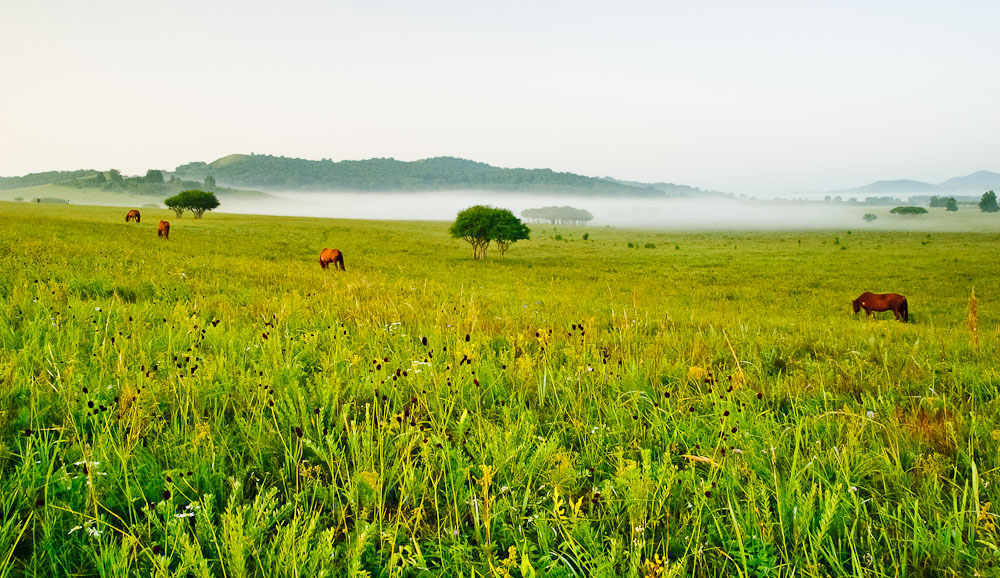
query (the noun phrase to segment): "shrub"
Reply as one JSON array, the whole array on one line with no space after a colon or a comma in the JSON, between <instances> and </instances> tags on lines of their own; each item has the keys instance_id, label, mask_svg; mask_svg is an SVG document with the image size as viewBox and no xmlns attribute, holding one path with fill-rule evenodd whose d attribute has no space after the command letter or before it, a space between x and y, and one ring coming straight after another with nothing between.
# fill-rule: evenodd
<instances>
[{"instance_id":1,"label":"shrub","mask_svg":"<svg viewBox=\"0 0 1000 578\"><path fill-rule=\"evenodd\" d=\"M928 212L926 208L915 206L898 206L889 211L893 214L898 214L906 216L914 216L924 214Z\"/></svg>"}]
</instances>

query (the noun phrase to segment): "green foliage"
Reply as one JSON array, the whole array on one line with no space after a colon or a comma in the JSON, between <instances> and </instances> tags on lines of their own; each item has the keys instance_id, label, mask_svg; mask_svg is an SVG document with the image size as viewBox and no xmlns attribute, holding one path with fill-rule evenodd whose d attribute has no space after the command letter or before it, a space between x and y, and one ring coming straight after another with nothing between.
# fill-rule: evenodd
<instances>
[{"instance_id":1,"label":"green foliage","mask_svg":"<svg viewBox=\"0 0 1000 578\"><path fill-rule=\"evenodd\" d=\"M530 230L510 210L481 205L476 205L460 212L449 230L451 237L464 240L472 245L475 259L484 259L489 243L496 241L501 259L512 244L520 240L530 239Z\"/></svg>"},{"instance_id":2,"label":"green foliage","mask_svg":"<svg viewBox=\"0 0 1000 578\"><path fill-rule=\"evenodd\" d=\"M902 215L907 216L913 216L925 214L928 212L925 208L917 206L898 206L890 210L890 213Z\"/></svg>"},{"instance_id":3,"label":"green foliage","mask_svg":"<svg viewBox=\"0 0 1000 578\"><path fill-rule=\"evenodd\" d=\"M149 169L143 179L144 183L157 184L164 184L164 179L163 172L159 170Z\"/></svg>"},{"instance_id":4,"label":"green foliage","mask_svg":"<svg viewBox=\"0 0 1000 578\"><path fill-rule=\"evenodd\" d=\"M442 223L279 218L225 214L186 223L177 243L158 242L149 223L125 226L116 208L0 203L0 498L0 576L539 576L990 576L999 537L994 508L1000 501L1000 346L999 271L994 265L995 232L937 234L929 245L925 233L852 231L850 253L832 249L830 232L662 232L607 229L585 246L552 241L550 227L535 227L535 239L501 268L461 262ZM873 280L909 296L913 324L851 317L849 304ZM332 279L317 266L314 251L332 237L353 260L354 269ZM978 344L968 333L968 285L975 283L980 302ZM686 245L669 257L624 246L669 242Z\"/></svg>"},{"instance_id":5,"label":"green foliage","mask_svg":"<svg viewBox=\"0 0 1000 578\"><path fill-rule=\"evenodd\" d=\"M878 219L877 215L873 213L865 213L863 217L865 221L870 223Z\"/></svg>"},{"instance_id":6,"label":"green foliage","mask_svg":"<svg viewBox=\"0 0 1000 578\"><path fill-rule=\"evenodd\" d=\"M520 240L526 240L530 239L530 229L518 218L510 211L506 209L496 209L491 230L491 238L496 242L501 260L510 246Z\"/></svg>"},{"instance_id":7,"label":"green foliage","mask_svg":"<svg viewBox=\"0 0 1000 578\"><path fill-rule=\"evenodd\" d=\"M929 202L929 206L933 208L940 208L949 206L949 204L953 202L958 202L952 197L932 196Z\"/></svg>"},{"instance_id":8,"label":"green foliage","mask_svg":"<svg viewBox=\"0 0 1000 578\"><path fill-rule=\"evenodd\" d=\"M212 175L207 175L204 180L204 184L206 188L214 188L216 185L216 180L214 176Z\"/></svg>"},{"instance_id":9,"label":"green foliage","mask_svg":"<svg viewBox=\"0 0 1000 578\"><path fill-rule=\"evenodd\" d=\"M979 203L979 207L982 212L991 213L1000 212L1000 205L999 207L995 192L991 190L983 194Z\"/></svg>"},{"instance_id":10,"label":"green foliage","mask_svg":"<svg viewBox=\"0 0 1000 578\"><path fill-rule=\"evenodd\" d=\"M210 211L218 207L220 203L216 196L212 193L198 190L187 190L164 200L164 205L173 210L178 218L182 217L184 211L190 211L196 219L201 219L205 211Z\"/></svg>"},{"instance_id":11,"label":"green foliage","mask_svg":"<svg viewBox=\"0 0 1000 578\"><path fill-rule=\"evenodd\" d=\"M664 193L651 187L637 186L544 169L509 169L452 157L440 157L408 162L387 158L334 162L251 154L226 156L211 163L197 162L180 166L174 171L182 178L201 180L211 175L230 186L317 190L379 191L406 190L450 190L477 189L481 190L562 192L584 195L590 194L662 197Z\"/></svg>"},{"instance_id":12,"label":"green foliage","mask_svg":"<svg viewBox=\"0 0 1000 578\"><path fill-rule=\"evenodd\" d=\"M959 211L958 210L957 200L953 198L949 198L946 202L946 211L951 212Z\"/></svg>"}]
</instances>

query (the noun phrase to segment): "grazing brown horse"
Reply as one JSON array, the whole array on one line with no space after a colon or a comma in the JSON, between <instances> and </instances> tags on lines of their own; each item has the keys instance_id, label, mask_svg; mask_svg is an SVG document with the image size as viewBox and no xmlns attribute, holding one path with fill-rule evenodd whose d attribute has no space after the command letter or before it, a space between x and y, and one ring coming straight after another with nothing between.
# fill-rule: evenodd
<instances>
[{"instance_id":1,"label":"grazing brown horse","mask_svg":"<svg viewBox=\"0 0 1000 578\"><path fill-rule=\"evenodd\" d=\"M324 248L321 253L319 260L322 268L326 269L330 263L334 263L336 269L345 270L344 263L343 253L337 249L332 249Z\"/></svg>"},{"instance_id":2,"label":"grazing brown horse","mask_svg":"<svg viewBox=\"0 0 1000 578\"><path fill-rule=\"evenodd\" d=\"M157 233L158 237L162 237L165 239L169 239L170 223L166 221L161 220L158 225L158 229Z\"/></svg>"},{"instance_id":3,"label":"grazing brown horse","mask_svg":"<svg viewBox=\"0 0 1000 578\"><path fill-rule=\"evenodd\" d=\"M141 216L139 210L133 209L128 212L124 222L128 222L133 220L137 223L141 223Z\"/></svg>"},{"instance_id":4,"label":"grazing brown horse","mask_svg":"<svg viewBox=\"0 0 1000 578\"><path fill-rule=\"evenodd\" d=\"M895 293L883 294L877 294L866 292L855 299L852 304L855 315L860 309L864 309L867 315L871 315L875 312L886 311L892 311L896 319L904 322L908 322L908 306L906 297Z\"/></svg>"}]
</instances>

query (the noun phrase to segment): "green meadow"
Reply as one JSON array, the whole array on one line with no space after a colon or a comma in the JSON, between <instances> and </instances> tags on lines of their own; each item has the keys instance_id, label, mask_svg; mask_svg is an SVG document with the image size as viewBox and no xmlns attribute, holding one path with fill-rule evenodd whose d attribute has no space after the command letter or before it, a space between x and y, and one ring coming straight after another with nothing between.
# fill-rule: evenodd
<instances>
[{"instance_id":1,"label":"green meadow","mask_svg":"<svg viewBox=\"0 0 1000 578\"><path fill-rule=\"evenodd\" d=\"M1000 567L1000 376L997 361L1000 326L1000 227L986 232L890 231L863 224L852 230L675 232L532 225L532 239L474 262L470 246L447 235L448 223L356 221L208 213L201 221L144 208L142 224L125 223L122 208L2 202L0 206L0 576L260 576L671 577L990 576ZM906 294L912 322L852 314L850 302L864 291ZM320 269L317 256L324 246L343 250L347 272ZM156 238L158 219L171 220L170 241ZM988 217L965 208L953 217L979 223Z\"/></svg>"}]
</instances>

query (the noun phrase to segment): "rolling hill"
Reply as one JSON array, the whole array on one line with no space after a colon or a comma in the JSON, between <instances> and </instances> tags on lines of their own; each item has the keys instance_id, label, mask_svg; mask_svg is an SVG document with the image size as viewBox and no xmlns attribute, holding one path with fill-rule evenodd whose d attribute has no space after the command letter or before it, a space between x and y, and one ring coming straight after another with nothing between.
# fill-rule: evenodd
<instances>
[{"instance_id":1,"label":"rolling hill","mask_svg":"<svg viewBox=\"0 0 1000 578\"><path fill-rule=\"evenodd\" d=\"M231 155L209 163L193 162L177 167L173 174L183 179L201 180L210 175L221 185L270 190L337 191L430 191L453 190L491 190L517 192L569 193L580 195L662 197L665 193L652 185L632 184L545 169L502 168L479 162L451 157L439 157L407 162L389 158L377 158L355 161L314 160L254 154L250 155Z\"/></svg>"}]
</instances>

